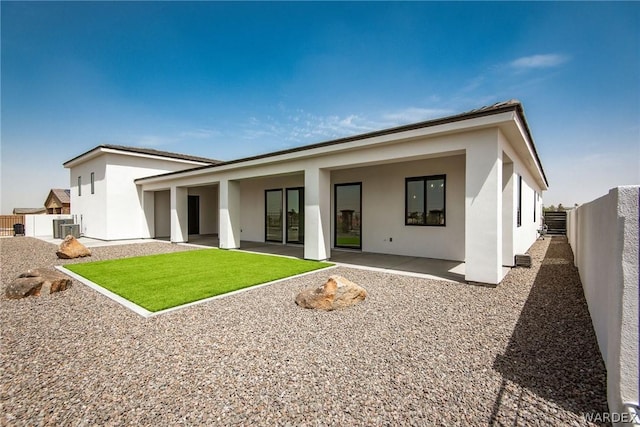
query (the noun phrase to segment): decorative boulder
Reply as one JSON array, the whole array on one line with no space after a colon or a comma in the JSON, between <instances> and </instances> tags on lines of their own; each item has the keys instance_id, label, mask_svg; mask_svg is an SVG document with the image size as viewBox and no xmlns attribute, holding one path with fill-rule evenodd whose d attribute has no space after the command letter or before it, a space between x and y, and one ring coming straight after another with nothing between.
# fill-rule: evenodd
<instances>
[{"instance_id":1,"label":"decorative boulder","mask_svg":"<svg viewBox=\"0 0 640 427\"><path fill-rule=\"evenodd\" d=\"M66 290L71 286L72 280L65 275L56 271L40 269L30 270L21 274L8 285L5 291L6 298L17 299L32 296L40 296L43 291L50 294Z\"/></svg>"},{"instance_id":2,"label":"decorative boulder","mask_svg":"<svg viewBox=\"0 0 640 427\"><path fill-rule=\"evenodd\" d=\"M15 279L9 284L5 290L5 296L10 299L18 299L30 296L40 296L41 289L45 280L41 277L20 277Z\"/></svg>"},{"instance_id":3,"label":"decorative boulder","mask_svg":"<svg viewBox=\"0 0 640 427\"><path fill-rule=\"evenodd\" d=\"M365 289L343 277L334 275L329 278L325 284L316 288L307 289L299 293L296 297L295 303L301 307L327 310L333 310L354 305L368 297Z\"/></svg>"},{"instance_id":4,"label":"decorative boulder","mask_svg":"<svg viewBox=\"0 0 640 427\"><path fill-rule=\"evenodd\" d=\"M67 235L59 247L59 249L56 253L57 257L63 259L69 259L81 257L91 256L91 251L87 248L81 243L72 235Z\"/></svg>"}]
</instances>

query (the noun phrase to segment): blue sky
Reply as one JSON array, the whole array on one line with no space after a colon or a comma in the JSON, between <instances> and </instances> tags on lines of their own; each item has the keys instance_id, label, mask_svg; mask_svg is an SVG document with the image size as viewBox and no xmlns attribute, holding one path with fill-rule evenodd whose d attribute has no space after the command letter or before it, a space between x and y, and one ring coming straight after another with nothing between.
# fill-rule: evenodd
<instances>
[{"instance_id":1,"label":"blue sky","mask_svg":"<svg viewBox=\"0 0 640 427\"><path fill-rule=\"evenodd\" d=\"M640 184L640 3L312 3L281 3L63 2L59 3L1 2L1 214L9 214L14 207L41 207L51 187L69 188L69 174L61 163L102 143L141 146L227 160L462 112L509 98L521 100L550 184L544 203L570 205L590 201L617 185Z\"/></svg>"}]
</instances>

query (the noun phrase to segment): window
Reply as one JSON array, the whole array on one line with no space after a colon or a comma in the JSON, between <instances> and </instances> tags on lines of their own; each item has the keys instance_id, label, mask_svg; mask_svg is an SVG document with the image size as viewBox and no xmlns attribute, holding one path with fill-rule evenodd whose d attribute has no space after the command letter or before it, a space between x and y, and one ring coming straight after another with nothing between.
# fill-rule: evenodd
<instances>
[{"instance_id":1,"label":"window","mask_svg":"<svg viewBox=\"0 0 640 427\"><path fill-rule=\"evenodd\" d=\"M517 213L517 225L519 228L522 224L522 176L518 176L518 185L517 192L518 190L517 198L518 196Z\"/></svg>"},{"instance_id":2,"label":"window","mask_svg":"<svg viewBox=\"0 0 640 427\"><path fill-rule=\"evenodd\" d=\"M95 176L94 172L91 172L90 177L91 194L95 194Z\"/></svg>"},{"instance_id":3,"label":"window","mask_svg":"<svg viewBox=\"0 0 640 427\"><path fill-rule=\"evenodd\" d=\"M78 176L78 180L77 184L78 188L78 196L81 196L81 176Z\"/></svg>"},{"instance_id":4,"label":"window","mask_svg":"<svg viewBox=\"0 0 640 427\"><path fill-rule=\"evenodd\" d=\"M446 226L446 175L436 175L432 176L405 178L405 225L438 226Z\"/></svg>"},{"instance_id":5,"label":"window","mask_svg":"<svg viewBox=\"0 0 640 427\"><path fill-rule=\"evenodd\" d=\"M533 220L534 224L536 222L536 218L537 204L538 196L537 192L534 192L534 196L533 211Z\"/></svg>"}]
</instances>

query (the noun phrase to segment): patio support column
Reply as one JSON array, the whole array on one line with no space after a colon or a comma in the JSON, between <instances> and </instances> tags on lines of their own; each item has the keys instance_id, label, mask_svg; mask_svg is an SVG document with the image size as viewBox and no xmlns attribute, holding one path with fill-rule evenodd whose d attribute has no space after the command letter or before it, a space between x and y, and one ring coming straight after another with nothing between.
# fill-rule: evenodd
<instances>
[{"instance_id":1,"label":"patio support column","mask_svg":"<svg viewBox=\"0 0 640 427\"><path fill-rule=\"evenodd\" d=\"M155 192L151 191L142 191L142 205L143 213L142 238L155 238Z\"/></svg>"},{"instance_id":2,"label":"patio support column","mask_svg":"<svg viewBox=\"0 0 640 427\"><path fill-rule=\"evenodd\" d=\"M240 183L237 181L222 179L219 185L219 247L226 249L234 249L240 247Z\"/></svg>"},{"instance_id":3,"label":"patio support column","mask_svg":"<svg viewBox=\"0 0 640 427\"><path fill-rule=\"evenodd\" d=\"M180 243L188 241L188 189L185 187L172 186L170 190L170 199L171 215L170 219L171 223L171 243Z\"/></svg>"},{"instance_id":4,"label":"patio support column","mask_svg":"<svg viewBox=\"0 0 640 427\"><path fill-rule=\"evenodd\" d=\"M330 258L330 171L314 167L305 169L305 226L304 249L304 258L314 260L324 260Z\"/></svg>"},{"instance_id":5,"label":"patio support column","mask_svg":"<svg viewBox=\"0 0 640 427\"><path fill-rule=\"evenodd\" d=\"M498 143L497 134L489 134L471 142L466 150L465 197L465 279L470 282L476 282L490 284L498 284L502 279L502 155L502 151Z\"/></svg>"}]
</instances>

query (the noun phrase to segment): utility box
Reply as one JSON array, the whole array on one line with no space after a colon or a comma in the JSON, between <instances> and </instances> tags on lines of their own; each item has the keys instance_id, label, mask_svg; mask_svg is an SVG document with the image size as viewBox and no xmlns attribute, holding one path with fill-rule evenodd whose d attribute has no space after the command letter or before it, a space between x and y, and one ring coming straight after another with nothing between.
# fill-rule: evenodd
<instances>
[{"instance_id":1,"label":"utility box","mask_svg":"<svg viewBox=\"0 0 640 427\"><path fill-rule=\"evenodd\" d=\"M79 224L61 224L60 227L61 238L64 239L66 236L71 235L76 238L80 238L80 229Z\"/></svg>"},{"instance_id":2,"label":"utility box","mask_svg":"<svg viewBox=\"0 0 640 427\"><path fill-rule=\"evenodd\" d=\"M53 237L57 239L63 239L67 235L62 233L60 226L64 224L73 224L73 219L53 219Z\"/></svg>"},{"instance_id":3,"label":"utility box","mask_svg":"<svg viewBox=\"0 0 640 427\"><path fill-rule=\"evenodd\" d=\"M515 255L515 264L516 266L527 267L531 267L531 263L532 263L530 255L522 254L519 254Z\"/></svg>"}]
</instances>

